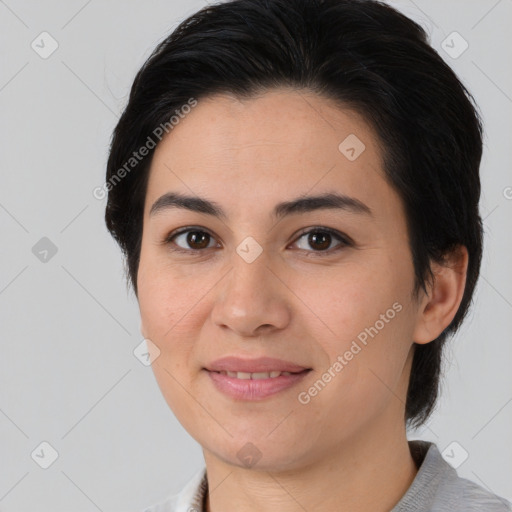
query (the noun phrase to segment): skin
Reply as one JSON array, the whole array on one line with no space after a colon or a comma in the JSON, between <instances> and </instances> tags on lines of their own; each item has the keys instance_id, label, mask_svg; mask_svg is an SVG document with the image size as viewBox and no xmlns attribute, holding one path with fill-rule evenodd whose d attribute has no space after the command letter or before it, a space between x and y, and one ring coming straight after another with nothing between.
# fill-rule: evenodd
<instances>
[{"instance_id":1,"label":"skin","mask_svg":"<svg viewBox=\"0 0 512 512\"><path fill-rule=\"evenodd\" d=\"M140 264L137 281L142 334L156 345L161 353L152 366L161 391L178 420L203 448L209 484L208 511L389 511L408 489L418 471L408 448L404 419L405 401L414 343L429 343L452 321L462 297L466 277L467 251L462 247L449 256L447 266L434 265L435 285L413 299L414 272L401 199L384 178L381 149L373 129L357 114L311 92L277 88L243 101L226 94L203 99L156 148L151 166L145 205ZM252 358L263 356L282 358L313 369L300 384L260 401L233 400L216 389L204 367L215 359L228 355ZM277 222L270 214L277 202L334 191L359 199L371 209L372 216L341 210L327 209L291 215ZM308 390L365 329L373 325L396 302L403 307L321 391L306 404L298 402L298 393ZM173 191L213 200L226 211L227 220L172 207L150 217L150 206L163 194ZM354 240L354 246L345 246L332 236L323 252L301 232L319 226L339 231ZM166 243L169 233L189 225L209 233L204 246L187 244L186 234ZM367 148L352 162L337 147L349 134L355 134ZM264 251L250 264L235 250L247 236L252 236ZM248 441L257 447L262 457L253 467L246 467L236 454ZM173 252L172 247L191 251L187 253Z\"/></svg>"}]
</instances>

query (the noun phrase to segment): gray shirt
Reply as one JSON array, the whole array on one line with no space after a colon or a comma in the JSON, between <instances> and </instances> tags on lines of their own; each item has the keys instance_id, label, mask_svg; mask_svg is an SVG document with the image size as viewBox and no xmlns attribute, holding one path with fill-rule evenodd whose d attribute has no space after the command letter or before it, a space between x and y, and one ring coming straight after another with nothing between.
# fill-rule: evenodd
<instances>
[{"instance_id":1,"label":"gray shirt","mask_svg":"<svg viewBox=\"0 0 512 512\"><path fill-rule=\"evenodd\" d=\"M467 479L459 477L455 469L445 461L435 444L425 441L415 440L409 442L411 454L419 468L417 475L404 495L390 512L512 512L512 504L506 500L494 494L475 483ZM202 468L187 484L178 494L172 495L155 506L148 508L143 512L204 512L203 504L208 488L206 473L206 468Z\"/></svg>"}]
</instances>

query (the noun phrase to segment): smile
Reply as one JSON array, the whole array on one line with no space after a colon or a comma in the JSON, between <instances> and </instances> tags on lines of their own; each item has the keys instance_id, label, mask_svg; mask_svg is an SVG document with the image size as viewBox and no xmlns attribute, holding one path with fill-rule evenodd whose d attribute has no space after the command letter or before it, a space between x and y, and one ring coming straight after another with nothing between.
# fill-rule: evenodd
<instances>
[{"instance_id":1,"label":"smile","mask_svg":"<svg viewBox=\"0 0 512 512\"><path fill-rule=\"evenodd\" d=\"M215 388L224 395L232 399L246 401L260 401L266 398L283 392L297 385L312 370L308 369L303 369L305 370L295 373L284 371L255 372L251 373L247 372L217 371L206 371Z\"/></svg>"},{"instance_id":2,"label":"smile","mask_svg":"<svg viewBox=\"0 0 512 512\"><path fill-rule=\"evenodd\" d=\"M275 370L277 371L263 372L256 372L252 373L244 372L239 372L225 371L217 372L223 375L227 375L229 377L246 380L252 379L254 380L258 380L278 377L282 375L288 376L292 374L291 372L284 372Z\"/></svg>"}]
</instances>

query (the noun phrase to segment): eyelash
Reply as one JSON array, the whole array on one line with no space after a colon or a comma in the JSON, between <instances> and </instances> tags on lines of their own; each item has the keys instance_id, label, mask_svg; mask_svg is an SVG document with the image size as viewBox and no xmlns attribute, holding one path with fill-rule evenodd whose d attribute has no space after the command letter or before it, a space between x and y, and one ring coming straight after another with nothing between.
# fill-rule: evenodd
<instances>
[{"instance_id":1,"label":"eyelash","mask_svg":"<svg viewBox=\"0 0 512 512\"><path fill-rule=\"evenodd\" d=\"M300 249L301 251L305 251L314 255L314 257L321 256L319 257L328 256L344 248L354 246L353 241L347 236L333 229L320 226L315 226L299 233L293 243L295 243L302 238L302 237L311 233L320 233L327 234L338 240L340 244L339 246L333 249L323 250L315 250L309 251L304 249ZM176 245L173 241L177 236L191 232L204 233L214 239L213 235L206 230L195 226L190 226L170 233L165 239L163 243L167 245L173 244L174 246L171 251L191 255L196 255L209 249L213 249L216 247L212 247L201 249L184 249Z\"/></svg>"}]
</instances>

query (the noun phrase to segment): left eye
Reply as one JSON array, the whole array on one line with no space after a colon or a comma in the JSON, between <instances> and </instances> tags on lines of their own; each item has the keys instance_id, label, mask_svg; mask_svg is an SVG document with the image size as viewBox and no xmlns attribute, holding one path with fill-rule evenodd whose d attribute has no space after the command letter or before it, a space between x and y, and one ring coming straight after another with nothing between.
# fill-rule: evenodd
<instances>
[{"instance_id":1,"label":"left eye","mask_svg":"<svg viewBox=\"0 0 512 512\"><path fill-rule=\"evenodd\" d=\"M338 240L340 243L334 250L350 245L350 242L340 234L331 230L323 228L315 228L304 233L298 238L296 243L307 236L305 243L316 250L312 252L329 252L333 250L330 246L334 240ZM300 249L307 250L302 247L299 247Z\"/></svg>"}]
</instances>

